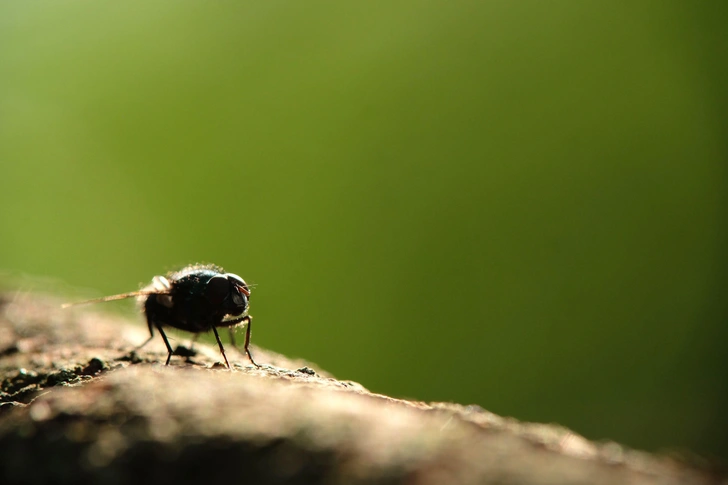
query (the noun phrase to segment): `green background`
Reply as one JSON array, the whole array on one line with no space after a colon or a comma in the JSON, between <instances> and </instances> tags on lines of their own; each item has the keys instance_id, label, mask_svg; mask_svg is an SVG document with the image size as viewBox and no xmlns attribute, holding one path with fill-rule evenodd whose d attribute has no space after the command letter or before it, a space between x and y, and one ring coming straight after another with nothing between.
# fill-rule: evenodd
<instances>
[{"instance_id":1,"label":"green background","mask_svg":"<svg viewBox=\"0 0 728 485\"><path fill-rule=\"evenodd\" d=\"M418 399L476 403L491 411L525 420L561 423L592 439L611 439L649 450L688 450L728 458L728 429L721 419L728 406L728 257L728 77L726 70L728 3L720 1L278 1L144 1L114 2L8 1L0 5L0 267L10 274L44 275L103 294L130 291L157 274L197 261L214 262L256 284L252 300L255 344L316 362L340 378L356 380L374 391Z\"/></svg>"}]
</instances>

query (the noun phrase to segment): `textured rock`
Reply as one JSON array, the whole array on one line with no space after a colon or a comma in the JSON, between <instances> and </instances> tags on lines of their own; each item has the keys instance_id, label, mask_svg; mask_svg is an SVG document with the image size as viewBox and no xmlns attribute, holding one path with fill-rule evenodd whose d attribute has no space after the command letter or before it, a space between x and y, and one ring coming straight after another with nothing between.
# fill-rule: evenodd
<instances>
[{"instance_id":1,"label":"textured rock","mask_svg":"<svg viewBox=\"0 0 728 485\"><path fill-rule=\"evenodd\" d=\"M243 355L227 350L235 371L223 367L218 349L197 343L195 353L185 348L165 367L166 352L160 338L132 355L129 351L147 338L147 329L121 319L85 310L63 311L56 300L36 296L12 297L5 295L0 306L0 483L128 483L141 480L159 485L168 483L343 484L374 483L439 484L701 484L726 483L720 474L670 458L629 450L614 443L595 444L566 429L552 425L528 424L494 415L476 406L405 401L371 393L357 383L337 380L308 362L295 361L255 347L252 352L263 368L254 368Z\"/></svg>"}]
</instances>

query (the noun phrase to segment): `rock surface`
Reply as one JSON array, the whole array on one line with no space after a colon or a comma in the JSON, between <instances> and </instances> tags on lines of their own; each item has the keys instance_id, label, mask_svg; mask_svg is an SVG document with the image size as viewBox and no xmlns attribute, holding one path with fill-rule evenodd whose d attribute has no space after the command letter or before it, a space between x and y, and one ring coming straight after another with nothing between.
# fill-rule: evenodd
<instances>
[{"instance_id":1,"label":"rock surface","mask_svg":"<svg viewBox=\"0 0 728 485\"><path fill-rule=\"evenodd\" d=\"M615 443L594 443L560 426L524 423L494 415L477 406L407 401L371 393L357 383L338 380L312 365L253 347L253 354L263 368L256 368L226 344L234 371L223 367L218 349L197 343L194 353L182 347L179 354L165 367L166 352L159 337L134 354L129 352L148 337L147 329L123 319L83 309L61 310L59 302L49 297L0 294L0 484L38 483L119 484L142 481L159 485L170 483L333 484L641 484L728 484L723 474L671 458L629 450Z\"/></svg>"}]
</instances>

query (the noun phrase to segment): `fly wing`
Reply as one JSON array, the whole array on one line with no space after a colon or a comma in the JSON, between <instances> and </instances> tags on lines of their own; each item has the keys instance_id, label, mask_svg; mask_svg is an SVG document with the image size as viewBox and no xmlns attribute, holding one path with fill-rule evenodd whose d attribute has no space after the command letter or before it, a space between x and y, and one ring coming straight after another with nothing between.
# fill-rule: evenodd
<instances>
[{"instance_id":1,"label":"fly wing","mask_svg":"<svg viewBox=\"0 0 728 485\"><path fill-rule=\"evenodd\" d=\"M62 308L67 308L73 306L77 306L102 302L120 300L133 297L170 294L172 286L168 279L163 276L155 276L150 284L141 290L98 298L82 301L62 304Z\"/></svg>"},{"instance_id":2,"label":"fly wing","mask_svg":"<svg viewBox=\"0 0 728 485\"><path fill-rule=\"evenodd\" d=\"M120 300L133 297L153 295L164 294L168 293L167 291L149 290L146 289L137 291L114 295L97 298L83 301L62 304L61 308L65 308L108 301Z\"/></svg>"}]
</instances>

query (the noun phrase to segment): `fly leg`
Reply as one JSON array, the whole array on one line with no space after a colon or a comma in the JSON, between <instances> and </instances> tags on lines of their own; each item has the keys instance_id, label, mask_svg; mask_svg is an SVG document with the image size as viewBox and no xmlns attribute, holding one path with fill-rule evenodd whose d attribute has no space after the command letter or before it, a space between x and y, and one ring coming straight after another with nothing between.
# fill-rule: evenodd
<instances>
[{"instance_id":1,"label":"fly leg","mask_svg":"<svg viewBox=\"0 0 728 485\"><path fill-rule=\"evenodd\" d=\"M165 366L169 364L173 352L170 345L167 337L160 324L155 323L151 318L148 318L148 325L150 333L150 337L142 343L130 351L129 355L131 356L137 352L149 343L154 337L154 328L156 327L163 339L168 351L168 355Z\"/></svg>"},{"instance_id":2,"label":"fly leg","mask_svg":"<svg viewBox=\"0 0 728 485\"><path fill-rule=\"evenodd\" d=\"M161 326L162 325L157 325L157 329L158 329L163 339L165 344L168 351L168 356L165 365L169 365L170 360L172 355L173 355L173 351L169 343L168 339Z\"/></svg>"},{"instance_id":3,"label":"fly leg","mask_svg":"<svg viewBox=\"0 0 728 485\"><path fill-rule=\"evenodd\" d=\"M165 365L169 365L170 360L172 355L173 355L173 351L166 335L162 328L162 324L157 321L151 313L147 310L146 314L148 327L150 332L150 337L144 342L133 350L132 352L136 352L147 344L154 336L154 327L158 330L162 337L166 347L168 351L168 356Z\"/></svg>"},{"instance_id":4,"label":"fly leg","mask_svg":"<svg viewBox=\"0 0 728 485\"><path fill-rule=\"evenodd\" d=\"M225 353L223 345L221 341L218 333L215 327L213 325L212 329L216 338L220 350L227 366L229 370L232 370Z\"/></svg>"},{"instance_id":5,"label":"fly leg","mask_svg":"<svg viewBox=\"0 0 728 485\"><path fill-rule=\"evenodd\" d=\"M136 347L129 352L129 359L133 361L134 359L131 357L138 351L149 343L154 337L154 325L151 319L147 318L148 327L150 332L150 337L141 344Z\"/></svg>"},{"instance_id":6,"label":"fly leg","mask_svg":"<svg viewBox=\"0 0 728 485\"><path fill-rule=\"evenodd\" d=\"M261 367L253 359L249 349L251 330L252 316L247 315L245 316L224 322L227 324L232 323L240 323L244 322L246 325L246 329L244 345L244 352L247 356L252 364L257 367ZM231 325L229 328L230 340L234 347L239 350L239 349L236 343L233 328Z\"/></svg>"}]
</instances>

